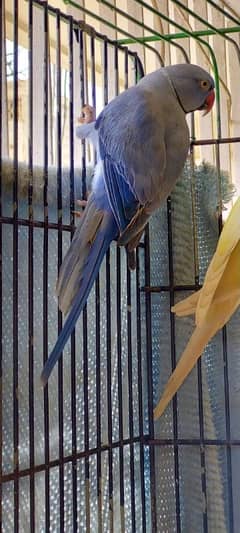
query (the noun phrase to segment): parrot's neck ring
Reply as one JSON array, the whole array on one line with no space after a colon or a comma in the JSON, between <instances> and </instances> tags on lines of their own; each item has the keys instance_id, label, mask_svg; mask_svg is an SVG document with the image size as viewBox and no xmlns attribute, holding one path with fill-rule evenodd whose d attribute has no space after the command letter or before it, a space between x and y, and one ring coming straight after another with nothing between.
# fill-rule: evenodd
<instances>
[{"instance_id":1,"label":"parrot's neck ring","mask_svg":"<svg viewBox=\"0 0 240 533\"><path fill-rule=\"evenodd\" d=\"M172 90L175 95L180 106L186 115L187 111L184 108L175 88L169 75L166 69L164 67L162 71L163 73L167 79Z\"/></svg>"}]
</instances>

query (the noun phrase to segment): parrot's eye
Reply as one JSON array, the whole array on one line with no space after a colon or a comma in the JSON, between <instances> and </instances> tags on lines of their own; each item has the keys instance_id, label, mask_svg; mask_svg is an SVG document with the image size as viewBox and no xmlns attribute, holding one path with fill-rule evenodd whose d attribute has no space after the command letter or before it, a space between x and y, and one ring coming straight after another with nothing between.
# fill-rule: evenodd
<instances>
[{"instance_id":1,"label":"parrot's eye","mask_svg":"<svg viewBox=\"0 0 240 533\"><path fill-rule=\"evenodd\" d=\"M209 89L209 85L208 81L204 80L203 79L200 83L201 88L207 90Z\"/></svg>"}]
</instances>

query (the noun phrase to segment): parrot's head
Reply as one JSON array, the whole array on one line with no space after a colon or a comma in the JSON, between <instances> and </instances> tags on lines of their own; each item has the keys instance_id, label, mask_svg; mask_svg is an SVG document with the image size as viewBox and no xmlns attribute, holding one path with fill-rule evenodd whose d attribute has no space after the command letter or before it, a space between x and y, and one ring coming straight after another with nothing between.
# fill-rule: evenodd
<instances>
[{"instance_id":1,"label":"parrot's head","mask_svg":"<svg viewBox=\"0 0 240 533\"><path fill-rule=\"evenodd\" d=\"M214 81L207 71L196 65L188 64L179 64L177 65L172 65L164 68L176 94L178 100L185 113L187 113L198 110L204 110L204 116L212 109L215 98L214 86L215 87Z\"/></svg>"}]
</instances>

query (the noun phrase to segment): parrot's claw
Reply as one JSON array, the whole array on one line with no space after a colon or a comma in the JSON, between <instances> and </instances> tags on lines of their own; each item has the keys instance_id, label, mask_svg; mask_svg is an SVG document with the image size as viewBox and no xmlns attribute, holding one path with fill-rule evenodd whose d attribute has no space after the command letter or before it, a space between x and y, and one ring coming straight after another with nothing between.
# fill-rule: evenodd
<instances>
[{"instance_id":1,"label":"parrot's claw","mask_svg":"<svg viewBox=\"0 0 240 533\"><path fill-rule=\"evenodd\" d=\"M81 199L77 199L76 202L80 207L86 207L87 201L88 200Z\"/></svg>"},{"instance_id":2,"label":"parrot's claw","mask_svg":"<svg viewBox=\"0 0 240 533\"><path fill-rule=\"evenodd\" d=\"M79 207L85 208L87 204L87 201L89 200L77 199L76 201L77 205L81 206ZM72 213L73 214L79 218L81 218L83 214L83 213L84 212L80 211L73 210ZM89 193L87 193L87 198L89 195Z\"/></svg>"}]
</instances>

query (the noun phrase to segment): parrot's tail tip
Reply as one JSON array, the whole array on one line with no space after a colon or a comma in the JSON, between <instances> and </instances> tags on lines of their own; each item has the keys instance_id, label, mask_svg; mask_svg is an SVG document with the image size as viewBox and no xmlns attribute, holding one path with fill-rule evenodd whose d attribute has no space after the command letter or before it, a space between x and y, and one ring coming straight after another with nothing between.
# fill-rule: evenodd
<instances>
[{"instance_id":1,"label":"parrot's tail tip","mask_svg":"<svg viewBox=\"0 0 240 533\"><path fill-rule=\"evenodd\" d=\"M45 388L46 385L48 381L48 376L45 374L44 369L43 370L40 377L40 382L43 388Z\"/></svg>"},{"instance_id":2,"label":"parrot's tail tip","mask_svg":"<svg viewBox=\"0 0 240 533\"><path fill-rule=\"evenodd\" d=\"M164 409L160 403L155 407L155 409L153 411L153 417L155 422L160 418L163 413Z\"/></svg>"}]
</instances>

